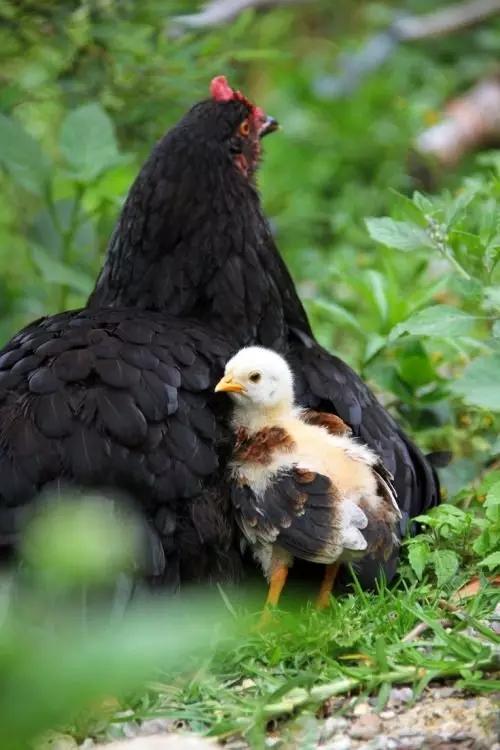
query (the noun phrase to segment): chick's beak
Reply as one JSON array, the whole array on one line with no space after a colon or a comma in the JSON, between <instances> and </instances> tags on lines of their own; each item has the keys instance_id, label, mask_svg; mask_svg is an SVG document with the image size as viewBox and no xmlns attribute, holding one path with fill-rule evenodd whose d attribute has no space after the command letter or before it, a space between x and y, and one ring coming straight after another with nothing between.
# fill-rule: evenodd
<instances>
[{"instance_id":1,"label":"chick's beak","mask_svg":"<svg viewBox=\"0 0 500 750\"><path fill-rule=\"evenodd\" d=\"M280 128L279 124L275 118L268 116L266 116L259 130L259 137L261 138L273 132L274 132Z\"/></svg>"},{"instance_id":2,"label":"chick's beak","mask_svg":"<svg viewBox=\"0 0 500 750\"><path fill-rule=\"evenodd\" d=\"M246 389L242 384L234 380L231 375L225 375L217 384L215 388L215 392L225 392L244 393Z\"/></svg>"}]
</instances>

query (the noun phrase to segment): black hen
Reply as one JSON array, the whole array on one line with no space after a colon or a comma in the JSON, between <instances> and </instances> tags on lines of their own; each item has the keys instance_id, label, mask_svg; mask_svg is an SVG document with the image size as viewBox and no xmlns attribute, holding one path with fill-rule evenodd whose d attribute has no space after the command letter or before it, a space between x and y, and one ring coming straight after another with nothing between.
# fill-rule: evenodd
<instances>
[{"instance_id":1,"label":"black hen","mask_svg":"<svg viewBox=\"0 0 500 750\"><path fill-rule=\"evenodd\" d=\"M257 342L286 353L296 369L299 399L304 405L339 414L367 444L381 455L385 464L394 474L399 503L406 518L438 501L438 483L430 466L352 370L317 345L292 281L275 246L261 209L253 178L260 156L260 139L277 125L220 77L212 82L211 99L196 105L155 147L131 190L110 243L106 262L85 310L65 313L38 321L20 332L0 354L0 547L13 548L32 499L42 489L67 485L126 490L141 506L150 525L152 546L157 550L149 573L176 586L179 580L236 577L241 562L230 517L224 470L229 453L226 404L211 392L229 356L246 343ZM371 581L377 569L369 563L366 567L366 583Z\"/></svg>"}]
</instances>

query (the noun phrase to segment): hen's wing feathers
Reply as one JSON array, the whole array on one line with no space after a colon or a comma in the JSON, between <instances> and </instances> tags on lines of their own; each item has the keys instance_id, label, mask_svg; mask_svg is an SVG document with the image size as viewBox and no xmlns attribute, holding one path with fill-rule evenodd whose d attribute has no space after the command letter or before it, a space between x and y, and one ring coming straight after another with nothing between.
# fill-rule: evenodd
<instances>
[{"instance_id":1,"label":"hen's wing feathers","mask_svg":"<svg viewBox=\"0 0 500 750\"><path fill-rule=\"evenodd\" d=\"M158 513L163 518L157 532L169 554L165 564L182 569L185 549L201 538L210 540L199 549L197 572L191 567L188 575L211 576L210 566L227 553L228 558L233 537L227 511L228 498L213 499L222 486L218 455L221 444L230 441L221 410L225 404L210 393L209 384L216 381L231 351L226 343L198 325L151 313L117 309L66 313L34 323L15 337L0 354L0 547L13 544L24 520L24 510L37 493L56 482L76 486L124 490L141 505L154 530ZM210 494L213 513L199 512L198 506L206 508L205 494ZM164 574L171 579L172 569Z\"/></svg>"}]
</instances>

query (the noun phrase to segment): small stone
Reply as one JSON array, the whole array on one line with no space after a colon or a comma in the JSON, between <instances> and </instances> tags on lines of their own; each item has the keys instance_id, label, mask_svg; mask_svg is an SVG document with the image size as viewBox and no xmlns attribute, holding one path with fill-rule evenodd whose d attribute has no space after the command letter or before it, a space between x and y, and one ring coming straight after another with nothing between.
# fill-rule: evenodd
<instances>
[{"instance_id":1,"label":"small stone","mask_svg":"<svg viewBox=\"0 0 500 750\"><path fill-rule=\"evenodd\" d=\"M500 635L500 620L496 619L488 623L489 626L493 631L496 635Z\"/></svg>"},{"instance_id":2,"label":"small stone","mask_svg":"<svg viewBox=\"0 0 500 750\"><path fill-rule=\"evenodd\" d=\"M384 720L388 720L393 718L396 716L396 712L392 710L387 710L380 712L379 717Z\"/></svg>"},{"instance_id":3,"label":"small stone","mask_svg":"<svg viewBox=\"0 0 500 750\"><path fill-rule=\"evenodd\" d=\"M412 733L412 734L406 732L398 736L398 741L397 746L398 750L419 750L424 747L424 743L426 742L426 735L418 732Z\"/></svg>"},{"instance_id":4,"label":"small stone","mask_svg":"<svg viewBox=\"0 0 500 750\"><path fill-rule=\"evenodd\" d=\"M357 750L397 750L398 746L396 741L392 738L382 734L373 739L369 742L362 745L358 745Z\"/></svg>"},{"instance_id":5,"label":"small stone","mask_svg":"<svg viewBox=\"0 0 500 750\"><path fill-rule=\"evenodd\" d=\"M458 692L457 688L449 686L451 687L443 687L434 689L433 696L440 699L448 698L454 695Z\"/></svg>"},{"instance_id":6,"label":"small stone","mask_svg":"<svg viewBox=\"0 0 500 750\"><path fill-rule=\"evenodd\" d=\"M324 745L321 745L321 750L350 750L352 744L350 738L346 736L336 736L331 741Z\"/></svg>"},{"instance_id":7,"label":"small stone","mask_svg":"<svg viewBox=\"0 0 500 750\"><path fill-rule=\"evenodd\" d=\"M446 741L453 741L456 735L462 733L462 728L457 722L453 721L443 723L439 728L439 732L438 733L441 738Z\"/></svg>"},{"instance_id":8,"label":"small stone","mask_svg":"<svg viewBox=\"0 0 500 750\"><path fill-rule=\"evenodd\" d=\"M191 734L171 734L167 735L153 735L146 737L138 737L134 739L116 742L102 746L103 750L216 750L216 745L210 740Z\"/></svg>"},{"instance_id":9,"label":"small stone","mask_svg":"<svg viewBox=\"0 0 500 750\"><path fill-rule=\"evenodd\" d=\"M159 718L152 719L149 719L142 722L138 733L142 736L149 736L147 735L166 733L172 731L174 722L170 720Z\"/></svg>"},{"instance_id":10,"label":"small stone","mask_svg":"<svg viewBox=\"0 0 500 750\"><path fill-rule=\"evenodd\" d=\"M275 736L270 736L266 737L265 742L266 747L270 747L271 748L276 746L281 741L279 737Z\"/></svg>"},{"instance_id":11,"label":"small stone","mask_svg":"<svg viewBox=\"0 0 500 750\"><path fill-rule=\"evenodd\" d=\"M382 723L379 717L375 714L371 713L371 714L362 715L356 720L350 728L349 731L350 736L356 739L371 739L382 730Z\"/></svg>"},{"instance_id":12,"label":"small stone","mask_svg":"<svg viewBox=\"0 0 500 750\"><path fill-rule=\"evenodd\" d=\"M254 680L250 678L244 678L238 685L234 686L233 690L236 692L242 692L251 688L255 686L255 684L256 684Z\"/></svg>"},{"instance_id":13,"label":"small stone","mask_svg":"<svg viewBox=\"0 0 500 750\"><path fill-rule=\"evenodd\" d=\"M66 734L55 732L48 732L40 741L36 748L42 750L78 750L78 745L75 739L71 736Z\"/></svg>"},{"instance_id":14,"label":"small stone","mask_svg":"<svg viewBox=\"0 0 500 750\"><path fill-rule=\"evenodd\" d=\"M456 744L445 741L443 738L437 735L432 735L427 737L426 742L430 750L458 750Z\"/></svg>"},{"instance_id":15,"label":"small stone","mask_svg":"<svg viewBox=\"0 0 500 750\"><path fill-rule=\"evenodd\" d=\"M396 705L410 702L413 698L413 692L411 688L407 687L403 687L401 688L393 688L390 692L389 700L387 705Z\"/></svg>"},{"instance_id":16,"label":"small stone","mask_svg":"<svg viewBox=\"0 0 500 750\"><path fill-rule=\"evenodd\" d=\"M366 703L357 703L354 707L352 712L354 716L358 716L358 717L366 715L371 713L372 709L370 705Z\"/></svg>"},{"instance_id":17,"label":"small stone","mask_svg":"<svg viewBox=\"0 0 500 750\"><path fill-rule=\"evenodd\" d=\"M93 739L91 738L86 738L79 746L79 750L91 750L95 747L95 743Z\"/></svg>"},{"instance_id":18,"label":"small stone","mask_svg":"<svg viewBox=\"0 0 500 750\"><path fill-rule=\"evenodd\" d=\"M464 701L464 704L466 708L476 708L477 706L477 699L473 698L469 698Z\"/></svg>"},{"instance_id":19,"label":"small stone","mask_svg":"<svg viewBox=\"0 0 500 750\"><path fill-rule=\"evenodd\" d=\"M138 725L132 722L125 722L122 726L122 730L123 736L129 739L133 739L139 735L139 729Z\"/></svg>"},{"instance_id":20,"label":"small stone","mask_svg":"<svg viewBox=\"0 0 500 750\"><path fill-rule=\"evenodd\" d=\"M343 730L348 726L348 722L345 718L341 717L329 717L321 724L320 729L320 741L324 742L329 739L335 734Z\"/></svg>"}]
</instances>

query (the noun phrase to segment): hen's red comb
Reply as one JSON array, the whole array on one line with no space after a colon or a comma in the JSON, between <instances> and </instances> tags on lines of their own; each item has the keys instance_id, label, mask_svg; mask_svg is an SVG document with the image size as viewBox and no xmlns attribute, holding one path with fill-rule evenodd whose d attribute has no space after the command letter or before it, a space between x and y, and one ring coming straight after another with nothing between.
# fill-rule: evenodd
<instances>
[{"instance_id":1,"label":"hen's red comb","mask_svg":"<svg viewBox=\"0 0 500 750\"><path fill-rule=\"evenodd\" d=\"M231 88L225 76L218 76L213 78L210 85L210 96L216 101L223 102L235 100L240 101L249 107L254 109L254 105L239 91L236 91Z\"/></svg>"},{"instance_id":2,"label":"hen's red comb","mask_svg":"<svg viewBox=\"0 0 500 750\"><path fill-rule=\"evenodd\" d=\"M229 85L226 76L218 76L213 78L210 85L210 94L213 99L217 101L231 101L234 97L234 91Z\"/></svg>"}]
</instances>

